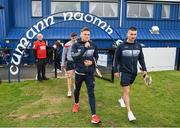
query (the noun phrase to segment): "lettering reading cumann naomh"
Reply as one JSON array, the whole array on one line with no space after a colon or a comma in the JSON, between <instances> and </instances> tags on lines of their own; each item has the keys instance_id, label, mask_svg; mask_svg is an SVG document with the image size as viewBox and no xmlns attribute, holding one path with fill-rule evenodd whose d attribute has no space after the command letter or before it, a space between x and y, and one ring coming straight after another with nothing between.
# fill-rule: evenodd
<instances>
[{"instance_id":1,"label":"lettering reading cumann naomh","mask_svg":"<svg viewBox=\"0 0 180 128\"><path fill-rule=\"evenodd\" d=\"M85 22L93 24L99 27L109 34L110 36L113 32L113 30L110 25L109 25L104 21L97 17L90 14L86 14L79 12L73 13L75 12L65 12L67 13L63 13L64 18L64 22L65 21L69 20L67 21L74 20L81 21L85 21Z\"/></svg>"},{"instance_id":2,"label":"lettering reading cumann naomh","mask_svg":"<svg viewBox=\"0 0 180 128\"><path fill-rule=\"evenodd\" d=\"M23 56L24 52L24 51L27 47L28 46L30 45L30 40L34 38L37 34L46 28L54 24L55 24L53 15L48 17L40 21L36 24L31 27L20 40L12 56L10 70L11 74L14 75L18 74L19 70L19 69L18 65L20 64L22 56Z\"/></svg>"},{"instance_id":3,"label":"lettering reading cumann naomh","mask_svg":"<svg viewBox=\"0 0 180 128\"><path fill-rule=\"evenodd\" d=\"M54 16L52 15L48 17L43 19L34 25L29 29L27 31L24 35L20 40L12 56L10 69L10 73L13 75L17 75L19 71L19 69L18 65L20 65L22 57L24 53L24 51L30 44L30 40L31 40L39 33L48 27L57 23L54 20ZM113 30L110 25L109 25L104 21L97 17L90 14L86 14L79 12L66 12L64 13L63 14L63 21L70 21L72 20L81 21L85 22L90 23L97 26L103 30L108 34L111 36L113 32Z\"/></svg>"}]
</instances>

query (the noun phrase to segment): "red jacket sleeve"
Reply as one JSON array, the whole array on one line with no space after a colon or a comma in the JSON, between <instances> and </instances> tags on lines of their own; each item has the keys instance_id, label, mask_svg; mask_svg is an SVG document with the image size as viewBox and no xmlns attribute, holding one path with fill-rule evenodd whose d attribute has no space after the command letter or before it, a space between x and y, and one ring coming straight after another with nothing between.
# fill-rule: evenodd
<instances>
[{"instance_id":1,"label":"red jacket sleeve","mask_svg":"<svg viewBox=\"0 0 180 128\"><path fill-rule=\"evenodd\" d=\"M33 45L33 49L37 49L38 46L36 40Z\"/></svg>"}]
</instances>

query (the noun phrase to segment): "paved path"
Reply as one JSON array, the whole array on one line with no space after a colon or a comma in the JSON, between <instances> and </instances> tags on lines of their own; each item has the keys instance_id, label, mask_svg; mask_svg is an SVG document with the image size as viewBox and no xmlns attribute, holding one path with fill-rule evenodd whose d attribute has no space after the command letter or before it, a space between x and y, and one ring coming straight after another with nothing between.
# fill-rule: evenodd
<instances>
[{"instance_id":1,"label":"paved path","mask_svg":"<svg viewBox=\"0 0 180 128\"><path fill-rule=\"evenodd\" d=\"M21 82L22 80L26 80L28 79L30 80L35 79L36 73L37 72L36 65L27 65L25 66L21 66L20 75ZM0 65L0 77L4 82L4 80L8 80L8 69L7 65ZM55 78L55 74L53 70L54 67L51 65L47 65L46 68L46 76L49 78ZM62 73L58 73L57 76L59 78L65 77L65 75L63 71ZM17 80L17 76L15 76L11 75L11 79L16 80Z\"/></svg>"}]
</instances>

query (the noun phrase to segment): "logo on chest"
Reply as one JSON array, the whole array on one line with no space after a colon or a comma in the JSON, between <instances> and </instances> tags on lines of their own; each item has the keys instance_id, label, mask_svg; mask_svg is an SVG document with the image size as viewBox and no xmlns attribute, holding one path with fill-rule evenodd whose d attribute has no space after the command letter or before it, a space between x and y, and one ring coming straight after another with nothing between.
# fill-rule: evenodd
<instances>
[{"instance_id":1,"label":"logo on chest","mask_svg":"<svg viewBox=\"0 0 180 128\"><path fill-rule=\"evenodd\" d=\"M40 50L46 50L46 46L40 46Z\"/></svg>"},{"instance_id":2,"label":"logo on chest","mask_svg":"<svg viewBox=\"0 0 180 128\"><path fill-rule=\"evenodd\" d=\"M140 50L123 50L122 52L122 56L139 56Z\"/></svg>"},{"instance_id":3,"label":"logo on chest","mask_svg":"<svg viewBox=\"0 0 180 128\"><path fill-rule=\"evenodd\" d=\"M86 51L83 56L84 56L88 57L93 56L95 50L94 49L90 49Z\"/></svg>"}]
</instances>

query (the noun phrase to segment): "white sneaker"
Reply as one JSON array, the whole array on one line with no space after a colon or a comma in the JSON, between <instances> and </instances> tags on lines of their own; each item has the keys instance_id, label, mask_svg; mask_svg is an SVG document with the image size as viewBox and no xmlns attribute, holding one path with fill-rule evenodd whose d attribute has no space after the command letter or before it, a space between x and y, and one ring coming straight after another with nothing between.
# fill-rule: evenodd
<instances>
[{"instance_id":1,"label":"white sneaker","mask_svg":"<svg viewBox=\"0 0 180 128\"><path fill-rule=\"evenodd\" d=\"M58 73L60 73L58 69L57 72Z\"/></svg>"},{"instance_id":2,"label":"white sneaker","mask_svg":"<svg viewBox=\"0 0 180 128\"><path fill-rule=\"evenodd\" d=\"M38 74L36 74L35 79L36 80L38 80Z\"/></svg>"},{"instance_id":3,"label":"white sneaker","mask_svg":"<svg viewBox=\"0 0 180 128\"><path fill-rule=\"evenodd\" d=\"M72 95L72 93L73 92L69 91L68 90L67 97L71 97Z\"/></svg>"},{"instance_id":4,"label":"white sneaker","mask_svg":"<svg viewBox=\"0 0 180 128\"><path fill-rule=\"evenodd\" d=\"M125 103L122 97L118 100L118 101L121 107L124 107L122 108L126 107Z\"/></svg>"},{"instance_id":5,"label":"white sneaker","mask_svg":"<svg viewBox=\"0 0 180 128\"><path fill-rule=\"evenodd\" d=\"M137 119L136 118L133 114L131 110L129 113L128 111L128 119L129 121L133 121Z\"/></svg>"}]
</instances>

